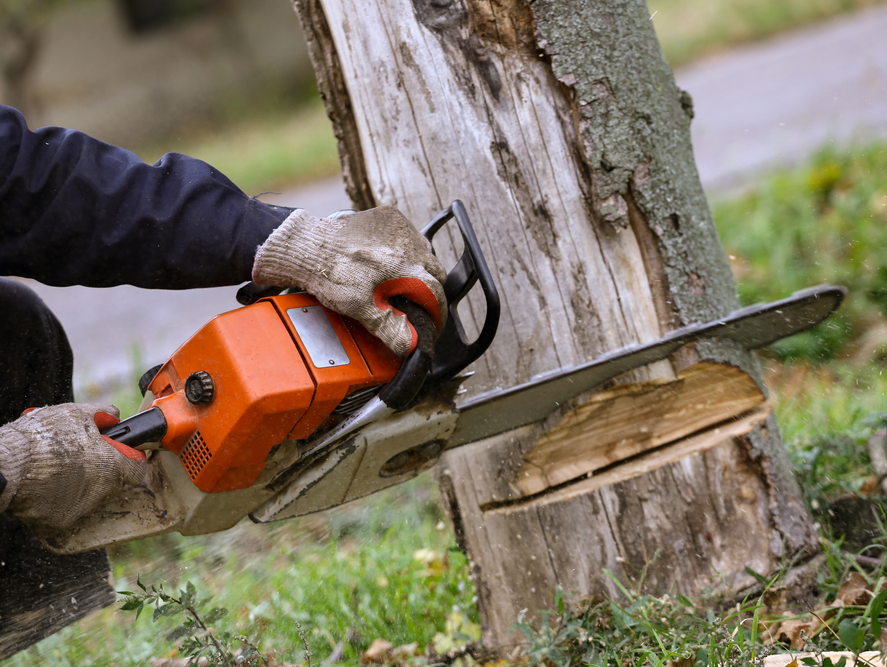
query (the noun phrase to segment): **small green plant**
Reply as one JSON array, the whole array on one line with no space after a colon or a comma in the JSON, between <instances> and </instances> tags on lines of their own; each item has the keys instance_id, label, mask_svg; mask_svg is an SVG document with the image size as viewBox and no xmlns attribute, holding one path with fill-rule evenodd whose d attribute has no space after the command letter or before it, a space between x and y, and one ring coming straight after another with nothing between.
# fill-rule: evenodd
<instances>
[{"instance_id":1,"label":"small green plant","mask_svg":"<svg viewBox=\"0 0 887 667\"><path fill-rule=\"evenodd\" d=\"M166 592L162 584L146 586L138 578L137 584L141 591L133 592L125 591L120 593L124 598L122 610L135 612L137 620L146 605L154 607L153 622L164 617L184 616L180 624L166 634L167 641L176 642L180 653L189 659L189 664L197 664L198 658L205 657L209 667L255 667L268 665L268 657L260 652L254 643L243 635L233 635L229 632L215 630L212 626L229 613L226 608L216 607L203 614L197 609L209 603L209 597L200 598L193 583L189 582L177 597ZM306 658L310 667L310 654L306 646Z\"/></svg>"}]
</instances>

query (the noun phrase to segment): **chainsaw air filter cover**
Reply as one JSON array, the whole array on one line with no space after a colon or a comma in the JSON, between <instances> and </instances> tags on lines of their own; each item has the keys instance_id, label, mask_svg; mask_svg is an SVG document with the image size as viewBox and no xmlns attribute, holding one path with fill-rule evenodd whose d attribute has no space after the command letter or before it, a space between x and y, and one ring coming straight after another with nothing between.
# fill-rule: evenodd
<instances>
[{"instance_id":1,"label":"chainsaw air filter cover","mask_svg":"<svg viewBox=\"0 0 887 667\"><path fill-rule=\"evenodd\" d=\"M248 488L262 471L269 451L285 439L298 440L309 438L343 400L353 393L390 382L402 361L357 323L324 308L314 297L303 293L265 298L249 306L217 316L180 347L154 377L149 386L169 425L161 444L178 455L195 485L206 493Z\"/></svg>"}]
</instances>

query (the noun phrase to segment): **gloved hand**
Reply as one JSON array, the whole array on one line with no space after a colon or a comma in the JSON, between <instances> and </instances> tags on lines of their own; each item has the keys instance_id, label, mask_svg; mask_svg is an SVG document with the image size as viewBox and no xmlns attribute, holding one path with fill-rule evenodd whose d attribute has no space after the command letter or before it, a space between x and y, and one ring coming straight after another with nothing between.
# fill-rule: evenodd
<instances>
[{"instance_id":1,"label":"gloved hand","mask_svg":"<svg viewBox=\"0 0 887 667\"><path fill-rule=\"evenodd\" d=\"M356 213L339 214L333 219L318 219L301 210L294 211L257 251L252 276L255 283L261 285L298 286L312 294L326 307L357 320L398 355L404 356L416 348L417 334L404 315L387 302L392 296L401 295L420 306L430 314L438 333L442 330L447 310L443 287L447 273L431 251L431 245L395 207L387 206Z\"/></svg>"},{"instance_id":2,"label":"gloved hand","mask_svg":"<svg viewBox=\"0 0 887 667\"><path fill-rule=\"evenodd\" d=\"M119 413L116 407L81 404L63 404L29 410L18 419L0 428L0 472L6 479L6 487L0 495L0 510L27 523L56 527L64 527L92 510L101 500L128 485L140 483L147 474L146 455L99 434L99 430L118 423Z\"/></svg>"}]
</instances>

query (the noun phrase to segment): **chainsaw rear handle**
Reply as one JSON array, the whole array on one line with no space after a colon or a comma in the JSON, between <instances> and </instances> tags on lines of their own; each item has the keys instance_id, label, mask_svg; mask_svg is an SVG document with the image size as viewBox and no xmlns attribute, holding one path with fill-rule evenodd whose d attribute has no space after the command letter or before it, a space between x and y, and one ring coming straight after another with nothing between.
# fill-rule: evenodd
<instances>
[{"instance_id":1,"label":"chainsaw rear handle","mask_svg":"<svg viewBox=\"0 0 887 667\"><path fill-rule=\"evenodd\" d=\"M405 313L420 337L418 346L405 360L395 377L378 395L387 406L397 411L407 408L420 392L427 392L454 376L482 355L490 345L497 330L500 312L500 302L498 292L463 204L460 200L454 200L449 207L437 215L421 232L430 242L445 224L455 218L463 240L464 249L460 259L447 275L444 286L448 307L446 323L436 342L422 340L423 332L433 331L430 315L422 308L403 300L396 302L397 296L391 299L392 304ZM456 308L478 282L481 287L486 303L486 313L481 331L476 340L469 343ZM433 342L433 353L425 352L430 349Z\"/></svg>"},{"instance_id":2,"label":"chainsaw rear handle","mask_svg":"<svg viewBox=\"0 0 887 667\"><path fill-rule=\"evenodd\" d=\"M433 321L429 313L421 307L402 296L393 296L389 301L394 307L404 313L416 332L418 341L415 350L407 356L393 379L379 392L379 398L390 408L396 411L406 409L423 387L431 370L435 352L435 329Z\"/></svg>"}]
</instances>

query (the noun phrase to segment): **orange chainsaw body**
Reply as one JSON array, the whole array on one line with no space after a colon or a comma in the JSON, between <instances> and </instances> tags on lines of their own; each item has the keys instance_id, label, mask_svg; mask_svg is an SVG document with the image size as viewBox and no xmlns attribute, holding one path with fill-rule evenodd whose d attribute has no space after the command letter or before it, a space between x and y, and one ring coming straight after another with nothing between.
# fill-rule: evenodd
<instances>
[{"instance_id":1,"label":"orange chainsaw body","mask_svg":"<svg viewBox=\"0 0 887 667\"><path fill-rule=\"evenodd\" d=\"M250 487L264 468L270 449L285 440L308 439L347 396L355 391L391 382L402 361L359 324L324 308L313 296L303 293L265 298L251 305L215 317L179 348L157 373L148 386L169 426L160 443L177 455L196 486L207 494ZM195 372L209 377L211 396L207 402L196 402L187 398L186 385Z\"/></svg>"}]
</instances>

